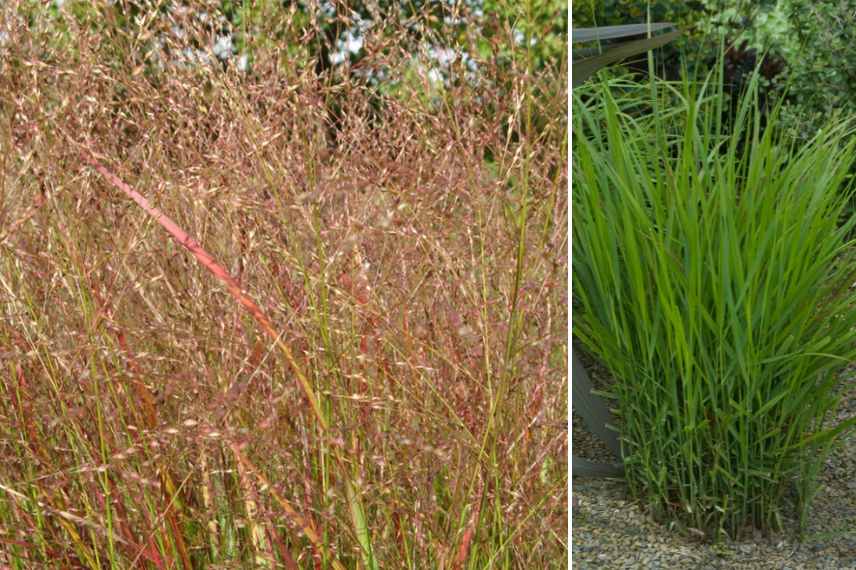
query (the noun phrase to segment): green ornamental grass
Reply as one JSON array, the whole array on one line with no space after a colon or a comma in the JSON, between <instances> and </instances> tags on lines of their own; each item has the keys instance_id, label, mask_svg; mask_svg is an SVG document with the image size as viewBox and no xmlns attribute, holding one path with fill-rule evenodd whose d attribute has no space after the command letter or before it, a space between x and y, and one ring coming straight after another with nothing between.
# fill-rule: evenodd
<instances>
[{"instance_id":1,"label":"green ornamental grass","mask_svg":"<svg viewBox=\"0 0 856 570\"><path fill-rule=\"evenodd\" d=\"M831 119L808 144L794 145L777 126L778 107L761 115L756 76L735 106L725 103L720 70L702 82L668 83L660 80L615 91L605 82L573 92L573 254L574 334L612 371L627 479L632 494L644 500L659 518L676 520L714 536L737 535L747 526L781 529L786 495L796 489L803 522L810 504L815 476L836 440L856 419L832 426L823 423L836 408L839 373L856 355L856 267L853 243L847 238L856 220L843 214L852 186L847 172L854 159L854 124Z\"/></svg>"}]
</instances>

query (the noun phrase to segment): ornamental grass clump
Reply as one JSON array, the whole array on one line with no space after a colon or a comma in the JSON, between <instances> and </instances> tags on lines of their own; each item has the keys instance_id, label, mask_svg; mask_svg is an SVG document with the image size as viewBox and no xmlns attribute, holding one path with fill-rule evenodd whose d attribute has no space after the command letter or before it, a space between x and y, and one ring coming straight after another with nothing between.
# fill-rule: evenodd
<instances>
[{"instance_id":1,"label":"ornamental grass clump","mask_svg":"<svg viewBox=\"0 0 856 570\"><path fill-rule=\"evenodd\" d=\"M855 422L825 423L838 404L839 371L856 357L856 267L853 244L847 237L855 222L843 214L852 186L847 172L854 158L853 122L829 121L808 144L796 146L777 127L777 108L763 118L760 112L756 77L733 110L723 104L721 73L702 82L673 84L657 81L617 95L604 83L573 94L573 257L574 333L609 369L616 379L610 395L616 397L626 475L631 493L644 501L659 519L676 521L714 537L740 535L745 528L781 529L788 496L795 496L804 522L813 495L815 476L838 437ZM651 112L639 114L638 97L645 95ZM621 105L624 100L636 101L631 111Z\"/></svg>"},{"instance_id":2,"label":"ornamental grass clump","mask_svg":"<svg viewBox=\"0 0 856 570\"><path fill-rule=\"evenodd\" d=\"M212 51L224 34L225 5L206 3L205 19L195 7L142 2L67 2L60 8L16 0L0 3L0 569L181 569L565 569L568 553L567 188L567 68L537 67L535 46L516 44L507 20L508 41L471 50L480 81L470 83L462 56L445 66L442 88L418 69L414 52L438 44L413 36L411 27L435 17L430 5L405 22L395 12L364 31L360 57L327 67L318 53L332 27L345 31L355 24L351 12L311 18L312 7L249 2L237 7L244 31L235 41L252 56L247 68Z\"/></svg>"}]
</instances>

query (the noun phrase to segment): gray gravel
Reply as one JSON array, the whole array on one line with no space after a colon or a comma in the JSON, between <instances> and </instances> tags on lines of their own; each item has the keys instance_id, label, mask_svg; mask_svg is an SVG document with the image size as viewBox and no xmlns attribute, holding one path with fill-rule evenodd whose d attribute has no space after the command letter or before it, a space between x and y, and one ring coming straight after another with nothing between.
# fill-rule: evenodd
<instances>
[{"instance_id":1,"label":"gray gravel","mask_svg":"<svg viewBox=\"0 0 856 570\"><path fill-rule=\"evenodd\" d=\"M798 540L798 524L794 516L785 519L785 532L766 537L760 534L745 540L723 542L717 545L653 521L628 496L624 482L619 479L575 478L572 483L572 559L575 567L584 569L667 568L674 570L686 568L797 569L856 569L856 433L851 432L832 453L819 476L821 486L814 502L803 541ZM573 454L589 459L606 462L615 461L610 452L583 428L578 417L573 417ZM856 371L842 386L843 404L835 421L856 416ZM603 372L589 360L583 360L596 386L606 383Z\"/></svg>"}]
</instances>

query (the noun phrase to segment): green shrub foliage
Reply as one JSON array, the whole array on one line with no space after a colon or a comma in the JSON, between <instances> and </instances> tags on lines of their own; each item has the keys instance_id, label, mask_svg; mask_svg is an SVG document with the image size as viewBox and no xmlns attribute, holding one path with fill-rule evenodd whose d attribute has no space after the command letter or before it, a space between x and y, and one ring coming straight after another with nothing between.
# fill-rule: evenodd
<instances>
[{"instance_id":1,"label":"green shrub foliage","mask_svg":"<svg viewBox=\"0 0 856 570\"><path fill-rule=\"evenodd\" d=\"M704 69L716 58L720 36L734 47L726 80L740 90L743 85L742 79L755 65L762 54L768 62L761 85L772 93L787 96L778 120L794 135L804 140L810 139L829 115L841 111L852 111L856 103L856 0L821 0L813 2L798 0L702 0L690 2L671 0L574 0L573 5L573 27L623 24L644 22L650 13L651 20L674 22L686 30L685 39L662 53L662 63L673 79L679 75L681 55L686 55L689 70Z\"/></svg>"}]
</instances>

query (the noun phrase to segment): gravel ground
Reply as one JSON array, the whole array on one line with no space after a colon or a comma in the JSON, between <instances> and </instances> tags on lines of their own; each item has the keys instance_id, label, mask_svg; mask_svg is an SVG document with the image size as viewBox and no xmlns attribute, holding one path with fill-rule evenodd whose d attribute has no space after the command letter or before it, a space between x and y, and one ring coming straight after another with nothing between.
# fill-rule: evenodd
<instances>
[{"instance_id":1,"label":"gravel ground","mask_svg":"<svg viewBox=\"0 0 856 570\"><path fill-rule=\"evenodd\" d=\"M785 519L785 531L771 537L757 535L747 540L729 541L716 545L697 537L675 531L653 521L627 496L626 487L621 479L575 478L572 483L572 559L575 567L584 569L667 568L671 570L719 568L760 569L856 569L856 433L851 432L830 456L819 477L821 486L815 499L802 543L798 539L796 518ZM610 452L583 428L578 417L573 417L573 453L584 458L600 461L615 461ZM837 419L856 416L856 369L843 390L843 403ZM595 386L604 384L603 372L584 359Z\"/></svg>"}]
</instances>

